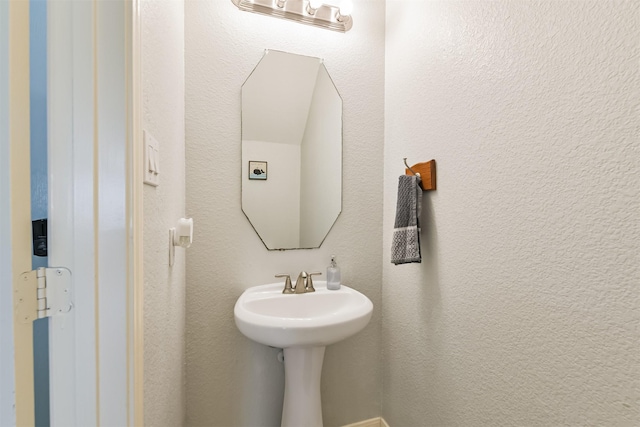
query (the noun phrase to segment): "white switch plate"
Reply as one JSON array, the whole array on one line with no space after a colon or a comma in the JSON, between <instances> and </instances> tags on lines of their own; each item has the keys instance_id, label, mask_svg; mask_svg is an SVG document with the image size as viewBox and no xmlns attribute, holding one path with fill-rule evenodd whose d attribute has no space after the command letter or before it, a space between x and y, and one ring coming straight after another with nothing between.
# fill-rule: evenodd
<instances>
[{"instance_id":1,"label":"white switch plate","mask_svg":"<svg viewBox=\"0 0 640 427\"><path fill-rule=\"evenodd\" d=\"M159 185L160 164L159 149L159 143L146 129L143 133L144 147L144 184L155 186Z\"/></svg>"}]
</instances>

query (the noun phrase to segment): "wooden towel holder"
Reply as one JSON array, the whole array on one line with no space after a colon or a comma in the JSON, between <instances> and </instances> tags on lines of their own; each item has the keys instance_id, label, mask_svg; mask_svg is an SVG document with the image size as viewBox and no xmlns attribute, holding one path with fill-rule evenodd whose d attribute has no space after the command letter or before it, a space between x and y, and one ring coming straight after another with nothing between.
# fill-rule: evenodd
<instances>
[{"instance_id":1,"label":"wooden towel holder","mask_svg":"<svg viewBox=\"0 0 640 427\"><path fill-rule=\"evenodd\" d=\"M406 158L404 158L404 162L406 167L405 171L405 175L419 175L421 179L420 187L425 191L436 190L436 164L434 159L426 162L416 164L410 167L407 163Z\"/></svg>"}]
</instances>

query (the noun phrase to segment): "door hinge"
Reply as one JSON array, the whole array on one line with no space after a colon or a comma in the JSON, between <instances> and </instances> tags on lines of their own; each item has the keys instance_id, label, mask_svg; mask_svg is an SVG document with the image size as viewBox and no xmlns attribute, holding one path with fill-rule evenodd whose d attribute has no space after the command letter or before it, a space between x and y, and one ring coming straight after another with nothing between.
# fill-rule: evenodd
<instances>
[{"instance_id":1,"label":"door hinge","mask_svg":"<svg viewBox=\"0 0 640 427\"><path fill-rule=\"evenodd\" d=\"M31 322L37 319L68 313L73 308L71 272L65 267L46 268L42 267L35 270L23 273L19 278L19 282L15 289L16 315L17 320L23 323Z\"/></svg>"}]
</instances>

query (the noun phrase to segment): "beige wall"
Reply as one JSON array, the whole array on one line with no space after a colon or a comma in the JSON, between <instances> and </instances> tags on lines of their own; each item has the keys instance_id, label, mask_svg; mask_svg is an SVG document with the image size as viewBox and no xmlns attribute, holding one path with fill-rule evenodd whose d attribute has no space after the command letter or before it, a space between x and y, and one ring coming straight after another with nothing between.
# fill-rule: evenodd
<instances>
[{"instance_id":1,"label":"beige wall","mask_svg":"<svg viewBox=\"0 0 640 427\"><path fill-rule=\"evenodd\" d=\"M185 249L176 248L176 260L173 268L168 265L168 230L176 225L179 218L185 216L184 91L184 3L180 0L143 0L141 13L142 23L143 111L144 129L148 131L158 140L160 148L160 187L144 186L144 265L145 277L144 324L145 328L144 373L144 399L145 425L151 427L165 426L172 427L184 425L185 414Z\"/></svg>"},{"instance_id":2,"label":"beige wall","mask_svg":"<svg viewBox=\"0 0 640 427\"><path fill-rule=\"evenodd\" d=\"M352 31L343 34L240 11L229 1L186 1L186 117L187 207L197 225L187 264L187 421L190 426L279 426L283 388L283 367L276 359L277 350L251 342L238 331L233 321L233 307L242 290L255 285L274 282L276 272L297 275L300 270L325 270L332 253L336 254L343 269L343 281L369 296L375 305L373 320L358 336L327 348L324 365L322 394L326 426L338 425L378 416L381 408L380 309L382 218L382 187L384 56L384 2L356 1L357 16ZM265 48L321 57L344 100L344 157L343 212L320 250L267 251L241 211L240 200L241 111L240 87L263 55Z\"/></svg>"},{"instance_id":3,"label":"beige wall","mask_svg":"<svg viewBox=\"0 0 640 427\"><path fill-rule=\"evenodd\" d=\"M438 1L386 2L385 173L383 319L384 386L383 415L391 426L600 425L630 426L640 424L639 358L640 170L638 102L640 86L638 63L640 32L638 3L617 1L457 2ZM437 159L438 191L423 196L423 264L394 266L388 262L398 179L404 155L414 162Z\"/></svg>"},{"instance_id":4,"label":"beige wall","mask_svg":"<svg viewBox=\"0 0 640 427\"><path fill-rule=\"evenodd\" d=\"M146 424L205 426L279 425L284 373L273 349L253 343L239 334L232 319L235 300L246 287L274 281L273 274L325 268L331 253L338 254L345 282L367 294L376 306L371 324L358 336L327 349L322 385L325 425L338 425L383 415L393 427L424 425L633 425L640 422L638 329L640 188L637 100L640 94L638 6L631 2L386 2L386 46L384 2L356 1L355 27L345 35L238 11L230 1L187 1L184 15L180 1L144 2L145 127L160 141L163 170L159 189L145 188L146 350ZM240 87L267 48L322 57L344 101L344 210L321 249L269 253L240 210ZM434 158L438 161L438 191L423 195L423 264L394 266L389 263L390 241L402 156L414 163ZM186 301L183 287L184 257L180 250L173 270L166 263L166 231L182 213L184 101L186 95L187 214L196 220L195 243L189 251ZM186 359L183 352L186 303Z\"/></svg>"}]
</instances>

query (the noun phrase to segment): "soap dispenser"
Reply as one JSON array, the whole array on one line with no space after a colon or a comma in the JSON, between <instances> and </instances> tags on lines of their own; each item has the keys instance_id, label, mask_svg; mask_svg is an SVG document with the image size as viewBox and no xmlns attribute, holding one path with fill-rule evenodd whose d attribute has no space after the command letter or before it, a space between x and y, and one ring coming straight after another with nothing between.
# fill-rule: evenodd
<instances>
[{"instance_id":1,"label":"soap dispenser","mask_svg":"<svg viewBox=\"0 0 640 427\"><path fill-rule=\"evenodd\" d=\"M341 283L341 274L340 269L337 265L335 259L335 255L331 255L331 264L327 268L327 289L332 290L336 290L340 289Z\"/></svg>"}]
</instances>

